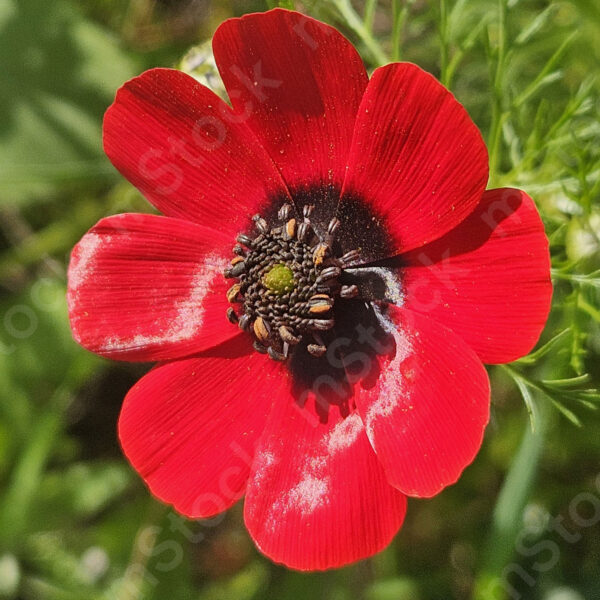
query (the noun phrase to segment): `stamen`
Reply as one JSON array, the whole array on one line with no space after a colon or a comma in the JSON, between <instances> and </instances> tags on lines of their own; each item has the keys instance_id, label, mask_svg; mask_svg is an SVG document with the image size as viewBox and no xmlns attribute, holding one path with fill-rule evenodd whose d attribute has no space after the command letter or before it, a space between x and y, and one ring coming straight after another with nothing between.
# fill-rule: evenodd
<instances>
[{"instance_id":1,"label":"stamen","mask_svg":"<svg viewBox=\"0 0 600 600\"><path fill-rule=\"evenodd\" d=\"M328 225L327 232L331 236L335 235L341 224L340 220L335 217L330 220L330 221Z\"/></svg>"},{"instance_id":2,"label":"stamen","mask_svg":"<svg viewBox=\"0 0 600 600\"><path fill-rule=\"evenodd\" d=\"M316 283L320 283L334 279L336 279L340 275L342 271L339 267L332 266L324 269L321 273L317 278Z\"/></svg>"},{"instance_id":3,"label":"stamen","mask_svg":"<svg viewBox=\"0 0 600 600\"><path fill-rule=\"evenodd\" d=\"M346 253L338 259L342 263L342 267L345 267L354 262L360 257L359 250L354 249Z\"/></svg>"},{"instance_id":4,"label":"stamen","mask_svg":"<svg viewBox=\"0 0 600 600\"><path fill-rule=\"evenodd\" d=\"M308 235L311 230L311 226L310 221L307 220L303 222L298 226L297 234L297 238L301 241L305 241Z\"/></svg>"},{"instance_id":5,"label":"stamen","mask_svg":"<svg viewBox=\"0 0 600 600\"><path fill-rule=\"evenodd\" d=\"M313 261L316 267L322 264L325 258L330 251L329 245L324 243L319 243L315 248L313 255Z\"/></svg>"},{"instance_id":6,"label":"stamen","mask_svg":"<svg viewBox=\"0 0 600 600\"><path fill-rule=\"evenodd\" d=\"M282 205L278 212L278 217L280 221L287 221L288 218L291 211L291 205L286 203Z\"/></svg>"},{"instance_id":7,"label":"stamen","mask_svg":"<svg viewBox=\"0 0 600 600\"><path fill-rule=\"evenodd\" d=\"M238 257L242 260L234 264L232 268L225 270L224 274L226 278L239 277L246 270L246 266L244 261L243 261L242 257Z\"/></svg>"},{"instance_id":8,"label":"stamen","mask_svg":"<svg viewBox=\"0 0 600 600\"><path fill-rule=\"evenodd\" d=\"M257 351L262 354L266 354L267 352L267 348L261 344L261 343L256 340L253 343L253 348Z\"/></svg>"},{"instance_id":9,"label":"stamen","mask_svg":"<svg viewBox=\"0 0 600 600\"><path fill-rule=\"evenodd\" d=\"M248 330L250 325L251 319L250 315L246 314L243 314L239 319L238 325L240 329L246 331Z\"/></svg>"},{"instance_id":10,"label":"stamen","mask_svg":"<svg viewBox=\"0 0 600 600\"><path fill-rule=\"evenodd\" d=\"M229 289L226 293L227 300L231 303L232 303L238 300L238 295L242 286L238 283L237 283L230 287Z\"/></svg>"},{"instance_id":11,"label":"stamen","mask_svg":"<svg viewBox=\"0 0 600 600\"><path fill-rule=\"evenodd\" d=\"M253 220L257 229L260 233L267 233L269 229L266 221L258 215L253 216Z\"/></svg>"},{"instance_id":12,"label":"stamen","mask_svg":"<svg viewBox=\"0 0 600 600\"><path fill-rule=\"evenodd\" d=\"M260 316L254 321L253 326L254 332L259 341L263 343L263 344L268 341L270 333L270 329L267 321L266 321Z\"/></svg>"},{"instance_id":13,"label":"stamen","mask_svg":"<svg viewBox=\"0 0 600 600\"><path fill-rule=\"evenodd\" d=\"M246 235L244 234L239 234L236 239L237 242L244 245L249 248L253 248L253 240Z\"/></svg>"},{"instance_id":14,"label":"stamen","mask_svg":"<svg viewBox=\"0 0 600 600\"><path fill-rule=\"evenodd\" d=\"M300 341L299 337L293 335L292 331L288 327L281 325L278 330L279 335L284 342L290 345L297 345Z\"/></svg>"},{"instance_id":15,"label":"stamen","mask_svg":"<svg viewBox=\"0 0 600 600\"><path fill-rule=\"evenodd\" d=\"M282 205L277 214L281 224L270 226L266 219L257 214L252 218L259 235L252 239L246 234L238 234L230 269L224 271L225 277L239 279L226 293L229 303L241 303L241 310L230 307L227 311L227 319L243 330L251 332L255 338L253 345L258 352L267 353L273 360L284 361L296 348L304 336L314 340L305 347L312 356L319 357L326 353L327 346L319 332L326 332L335 326L333 309L336 297L347 298L355 297L359 291L356 285L343 285L338 281L346 263L354 261L360 256L357 251L346 252L340 259L334 255L333 239L341 223L335 216L329 221L326 232L315 230L310 220L315 205L307 204L302 207L302 220L291 217L294 208L288 203Z\"/></svg>"},{"instance_id":16,"label":"stamen","mask_svg":"<svg viewBox=\"0 0 600 600\"><path fill-rule=\"evenodd\" d=\"M359 291L357 286L355 285L342 285L341 289L340 290L340 296L345 299L349 298L353 298L357 296Z\"/></svg>"},{"instance_id":17,"label":"stamen","mask_svg":"<svg viewBox=\"0 0 600 600\"><path fill-rule=\"evenodd\" d=\"M320 357L324 355L325 354L327 350L326 346L317 344L308 344L307 349L308 352L312 355L316 357Z\"/></svg>"},{"instance_id":18,"label":"stamen","mask_svg":"<svg viewBox=\"0 0 600 600\"><path fill-rule=\"evenodd\" d=\"M316 330L325 331L331 329L334 325L334 319L311 319L309 322L309 327Z\"/></svg>"},{"instance_id":19,"label":"stamen","mask_svg":"<svg viewBox=\"0 0 600 600\"><path fill-rule=\"evenodd\" d=\"M311 204L312 205L304 205L303 208L303 216L307 219L311 216L314 210L315 206Z\"/></svg>"},{"instance_id":20,"label":"stamen","mask_svg":"<svg viewBox=\"0 0 600 600\"><path fill-rule=\"evenodd\" d=\"M296 227L296 220L292 218L293 219L288 220L285 226L286 239L290 240L294 238Z\"/></svg>"},{"instance_id":21,"label":"stamen","mask_svg":"<svg viewBox=\"0 0 600 600\"><path fill-rule=\"evenodd\" d=\"M332 299L328 295L324 294L318 294L309 298L309 312L312 314L318 314L323 313L329 311L333 304Z\"/></svg>"},{"instance_id":22,"label":"stamen","mask_svg":"<svg viewBox=\"0 0 600 600\"><path fill-rule=\"evenodd\" d=\"M267 352L270 358L277 361L282 361L286 360L287 356L280 352L279 352L272 347L274 346L270 346L267 348Z\"/></svg>"}]
</instances>

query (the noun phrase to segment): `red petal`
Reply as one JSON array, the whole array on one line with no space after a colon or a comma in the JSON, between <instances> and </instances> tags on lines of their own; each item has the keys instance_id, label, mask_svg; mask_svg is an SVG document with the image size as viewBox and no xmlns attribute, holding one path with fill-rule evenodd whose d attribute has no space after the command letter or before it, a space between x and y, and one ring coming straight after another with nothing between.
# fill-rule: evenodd
<instances>
[{"instance_id":1,"label":"red petal","mask_svg":"<svg viewBox=\"0 0 600 600\"><path fill-rule=\"evenodd\" d=\"M232 235L246 228L250 216L265 209L267 199L277 196L287 197L284 183L272 162L248 129L224 102L209 90L184 73L168 69L153 69L129 81L118 91L115 101L106 113L104 123L104 145L106 153L119 171L149 199L165 215L183 218L217 228Z\"/></svg>"},{"instance_id":2,"label":"red petal","mask_svg":"<svg viewBox=\"0 0 600 600\"><path fill-rule=\"evenodd\" d=\"M406 307L423 313L452 329L468 343L485 363L500 363L512 361L528 353L537 341L546 321L550 308L552 291L548 242L541 219L531 198L519 190L507 188L487 191L475 212L452 231L432 244L401 257L408 267L401 270L406 293Z\"/></svg>"},{"instance_id":3,"label":"red petal","mask_svg":"<svg viewBox=\"0 0 600 600\"><path fill-rule=\"evenodd\" d=\"M231 239L220 232L185 221L152 215L124 214L103 219L86 234L73 250L69 270L68 300L71 325L75 339L87 349L107 357L132 361L152 361L180 357L211 347L235 335L239 330L226 319L228 305L225 293L230 284L223 276L231 250Z\"/></svg>"},{"instance_id":4,"label":"red petal","mask_svg":"<svg viewBox=\"0 0 600 600\"><path fill-rule=\"evenodd\" d=\"M232 103L237 112L245 116L248 124L275 162L292 190L318 184L333 184L341 188L356 115L367 81L367 76L360 57L349 41L333 28L299 13L276 9L265 13L247 15L239 19L229 19L218 28L213 39L215 58Z\"/></svg>"},{"instance_id":5,"label":"red petal","mask_svg":"<svg viewBox=\"0 0 600 600\"><path fill-rule=\"evenodd\" d=\"M488 178L488 155L480 133L462 106L434 77L413 64L397 63L377 69L372 76L359 109L343 193L351 200L359 196L374 212L374 218L386 226L390 235L387 246L371 252L369 259L381 258L417 247L438 238L453 228L472 212L481 198ZM361 231L370 236L369 221L361 229L351 222L345 227L347 235L356 235L356 246L363 246ZM341 218L344 222L344 199L340 205Z\"/></svg>"},{"instance_id":6,"label":"red petal","mask_svg":"<svg viewBox=\"0 0 600 600\"><path fill-rule=\"evenodd\" d=\"M357 412L342 419L338 408L330 407L327 423L318 418L312 400L303 408L290 396L286 401L276 404L258 446L245 502L245 519L248 530L261 551L275 561L300 570L326 569L343 565L371 555L383 549L401 526L406 510L406 497L389 485L365 434L362 422Z\"/></svg>"},{"instance_id":7,"label":"red petal","mask_svg":"<svg viewBox=\"0 0 600 600\"><path fill-rule=\"evenodd\" d=\"M391 484L409 496L430 497L457 480L465 467L472 461L481 445L484 429L488 421L490 389L486 371L474 352L455 334L424 316L389 305L389 314L382 317L382 322L394 339L396 348L392 358L380 357L382 373L374 386L355 391L356 403L365 424L368 436Z\"/></svg>"},{"instance_id":8,"label":"red petal","mask_svg":"<svg viewBox=\"0 0 600 600\"><path fill-rule=\"evenodd\" d=\"M157 367L139 381L126 396L119 422L119 436L125 454L144 479L154 495L189 517L207 517L220 513L238 500L244 493L256 442L262 431L274 396L283 379L276 372L281 366L254 351L245 336L239 336L199 358L176 361Z\"/></svg>"}]
</instances>

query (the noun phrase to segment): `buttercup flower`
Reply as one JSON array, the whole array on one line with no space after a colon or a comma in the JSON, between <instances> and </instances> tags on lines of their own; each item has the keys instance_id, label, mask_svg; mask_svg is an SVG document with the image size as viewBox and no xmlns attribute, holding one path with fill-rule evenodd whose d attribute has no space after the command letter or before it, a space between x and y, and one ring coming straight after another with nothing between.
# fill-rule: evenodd
<instances>
[{"instance_id":1,"label":"buttercup flower","mask_svg":"<svg viewBox=\"0 0 600 600\"><path fill-rule=\"evenodd\" d=\"M403 522L407 496L431 497L456 480L478 452L489 415L489 381L482 363L506 363L528 353L537 341L549 311L551 292L547 238L532 199L517 189L487 190L488 156L481 135L459 102L432 76L412 64L398 62L375 70L370 80L354 47L333 28L297 13L279 9L224 22L214 35L214 54L233 108L183 72L153 68L123 85L104 119L104 145L112 162L164 216L123 214L100 220L74 249L69 271L68 303L74 337L87 349L113 359L160 362L126 395L118 431L125 454L157 497L194 519L219 514L245 495L245 523L259 549L274 560L298 569L325 569L357 560L385 548Z\"/></svg>"}]
</instances>

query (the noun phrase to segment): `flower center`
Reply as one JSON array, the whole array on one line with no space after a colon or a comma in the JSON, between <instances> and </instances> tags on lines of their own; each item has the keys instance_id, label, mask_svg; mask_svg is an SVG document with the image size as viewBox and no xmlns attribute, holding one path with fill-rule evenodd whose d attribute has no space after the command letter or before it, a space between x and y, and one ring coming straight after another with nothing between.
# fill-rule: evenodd
<instances>
[{"instance_id":1,"label":"flower center","mask_svg":"<svg viewBox=\"0 0 600 600\"><path fill-rule=\"evenodd\" d=\"M293 290L295 286L294 275L293 270L284 264L276 264L267 271L263 280L264 286L274 293L280 295Z\"/></svg>"},{"instance_id":2,"label":"flower center","mask_svg":"<svg viewBox=\"0 0 600 600\"><path fill-rule=\"evenodd\" d=\"M304 205L301 220L291 217L292 207L285 203L278 212L278 223L271 227L259 214L252 218L258 233L254 239L243 233L237 237L238 244L232 249L236 255L223 275L239 280L227 291L227 298L232 305L227 312L229 320L255 336L254 346L257 351L266 353L275 360L285 360L294 346L305 338L307 351L314 356L323 356L327 349L319 332L326 331L334 327L333 308L336 297L351 298L358 294L357 285L343 285L339 280L344 268L358 258L358 252L354 250L336 258L333 253L333 243L340 221L336 218L331 219L324 235L319 237L312 227L310 219L314 205Z\"/></svg>"}]
</instances>

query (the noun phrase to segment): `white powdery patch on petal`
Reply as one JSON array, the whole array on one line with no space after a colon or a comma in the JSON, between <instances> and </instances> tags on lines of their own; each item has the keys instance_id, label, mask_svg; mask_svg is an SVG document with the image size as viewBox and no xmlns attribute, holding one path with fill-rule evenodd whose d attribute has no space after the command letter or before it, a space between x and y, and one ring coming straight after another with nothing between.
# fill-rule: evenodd
<instances>
[{"instance_id":1,"label":"white powdery patch on petal","mask_svg":"<svg viewBox=\"0 0 600 600\"><path fill-rule=\"evenodd\" d=\"M388 302L401 307L404 303L405 299L400 280L391 269L383 267L362 267L359 269L347 269L348 272L356 275L360 274L363 275L369 273L379 278L385 284L385 296L383 299Z\"/></svg>"},{"instance_id":2,"label":"white powdery patch on petal","mask_svg":"<svg viewBox=\"0 0 600 600\"><path fill-rule=\"evenodd\" d=\"M278 527L278 520L292 512L298 512L304 517L309 517L316 511L328 505L331 486L331 478L329 472L329 460L331 456L328 452L327 441L330 436L325 436L319 444L319 453L305 458L300 469L298 482L282 495L272 506L267 519L267 526L271 531L276 532Z\"/></svg>"},{"instance_id":3,"label":"white powdery patch on petal","mask_svg":"<svg viewBox=\"0 0 600 600\"><path fill-rule=\"evenodd\" d=\"M254 470L253 478L256 485L259 485L267 476L269 470L278 462L274 453L270 451L266 450L256 454L253 465L253 472Z\"/></svg>"},{"instance_id":4,"label":"white powdery patch on petal","mask_svg":"<svg viewBox=\"0 0 600 600\"><path fill-rule=\"evenodd\" d=\"M329 434L327 441L327 449L330 454L335 454L351 446L357 439L364 429L363 422L358 413L353 413L337 424Z\"/></svg>"},{"instance_id":5,"label":"white powdery patch on petal","mask_svg":"<svg viewBox=\"0 0 600 600\"><path fill-rule=\"evenodd\" d=\"M299 481L284 494L282 498L275 503L269 516L269 524L275 531L277 518L292 511L299 511L305 517L309 516L320 508L327 506L329 502L331 483L330 469L332 460L339 453L349 448L357 441L364 430L364 425L358 413L353 413L335 425L319 442L316 453L307 457L302 463L299 474Z\"/></svg>"},{"instance_id":6,"label":"white powdery patch on petal","mask_svg":"<svg viewBox=\"0 0 600 600\"><path fill-rule=\"evenodd\" d=\"M202 326L204 314L203 300L210 289L212 280L217 276L221 276L228 263L227 259L211 254L200 266L190 281L190 292L187 298L179 300L174 307L175 315L167 327L152 334L140 333L128 338L118 338L114 336L107 338L99 350L105 352L115 352L155 346L167 343L176 343L192 339Z\"/></svg>"},{"instance_id":7,"label":"white powdery patch on petal","mask_svg":"<svg viewBox=\"0 0 600 600\"><path fill-rule=\"evenodd\" d=\"M330 477L327 472L327 460L318 457L307 460L301 474L299 482L286 492L281 499L276 502L272 508L270 521L274 521L273 524L276 528L276 520L279 516L284 515L292 511L299 511L304 516L309 516L321 507L326 506L329 501Z\"/></svg>"},{"instance_id":8,"label":"white powdery patch on petal","mask_svg":"<svg viewBox=\"0 0 600 600\"><path fill-rule=\"evenodd\" d=\"M112 236L107 235L101 236L94 233L89 233L81 239L77 246L77 250L72 259L69 268L69 289L76 293L79 287L85 283L93 272L95 263L93 259L101 244L110 244Z\"/></svg>"},{"instance_id":9,"label":"white powdery patch on petal","mask_svg":"<svg viewBox=\"0 0 600 600\"><path fill-rule=\"evenodd\" d=\"M372 403L367 412L365 420L366 432L372 446L376 451L374 431L375 424L379 418L389 418L399 405L399 401L406 402L410 392L403 379L401 368L402 363L411 355L413 348L408 333L384 316L379 309L375 307L376 314L381 325L394 339L396 347L395 357L386 365L380 381L377 400Z\"/></svg>"},{"instance_id":10,"label":"white powdery patch on petal","mask_svg":"<svg viewBox=\"0 0 600 600\"><path fill-rule=\"evenodd\" d=\"M328 499L329 481L329 477L316 477L312 475L306 475L295 487L288 492L287 499L287 503L306 514L312 513Z\"/></svg>"}]
</instances>

